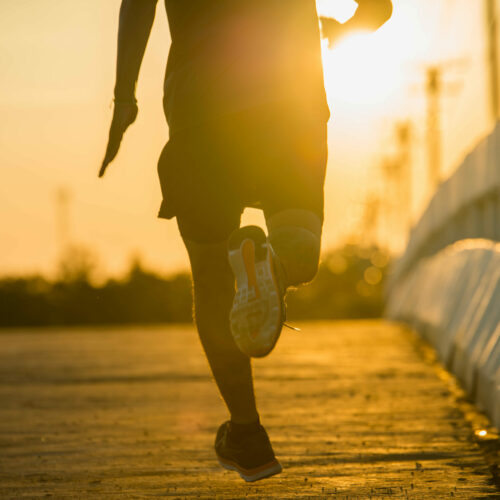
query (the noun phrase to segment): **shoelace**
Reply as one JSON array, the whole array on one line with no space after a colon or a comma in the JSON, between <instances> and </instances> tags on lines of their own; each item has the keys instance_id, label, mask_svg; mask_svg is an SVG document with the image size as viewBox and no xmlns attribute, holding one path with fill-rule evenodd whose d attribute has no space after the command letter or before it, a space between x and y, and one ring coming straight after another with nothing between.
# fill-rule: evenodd
<instances>
[{"instance_id":1,"label":"shoelace","mask_svg":"<svg viewBox=\"0 0 500 500\"><path fill-rule=\"evenodd\" d=\"M293 331L297 332L301 332L301 329L297 327L295 327L291 325L286 322L283 322L283 326Z\"/></svg>"},{"instance_id":2,"label":"shoelace","mask_svg":"<svg viewBox=\"0 0 500 500\"><path fill-rule=\"evenodd\" d=\"M282 283L284 280L285 272L284 268L281 263L270 243L269 239L268 237L266 242L272 253L273 257L273 261L275 268L277 272L279 282ZM284 317L282 325L287 328L293 331L297 332L301 332L300 328L292 326L286 322L286 305L283 298L283 315ZM282 289L283 296L286 294L286 288Z\"/></svg>"}]
</instances>

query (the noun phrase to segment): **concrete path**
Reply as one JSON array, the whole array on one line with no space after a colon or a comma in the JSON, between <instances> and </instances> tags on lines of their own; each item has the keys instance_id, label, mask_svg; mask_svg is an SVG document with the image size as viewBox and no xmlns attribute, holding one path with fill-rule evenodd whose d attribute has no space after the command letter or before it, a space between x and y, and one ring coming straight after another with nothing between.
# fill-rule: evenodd
<instances>
[{"instance_id":1,"label":"concrete path","mask_svg":"<svg viewBox=\"0 0 500 500\"><path fill-rule=\"evenodd\" d=\"M286 331L272 356L254 363L261 414L285 471L274 478L248 485L234 473L222 470L215 461L212 445L216 428L227 416L213 384L192 327L161 327L0 332L0 499L45 497L95 499L172 497L177 498L330 498L349 499L392 498L427 499L456 498L467 499L500 498L471 421L481 422L481 417L464 415L464 407L446 374L423 357L413 336L398 326L380 322L305 323L302 334Z\"/></svg>"}]
</instances>

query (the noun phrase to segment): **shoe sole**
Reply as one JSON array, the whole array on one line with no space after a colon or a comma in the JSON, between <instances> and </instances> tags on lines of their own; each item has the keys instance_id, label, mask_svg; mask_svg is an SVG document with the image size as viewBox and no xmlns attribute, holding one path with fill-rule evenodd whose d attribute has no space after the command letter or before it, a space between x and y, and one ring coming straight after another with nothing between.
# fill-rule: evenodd
<instances>
[{"instance_id":1,"label":"shoe sole","mask_svg":"<svg viewBox=\"0 0 500 500\"><path fill-rule=\"evenodd\" d=\"M217 456L219 462L222 467L228 470L235 471L247 482L252 482L279 474L282 470L282 466L276 459L264 465L251 469L247 469L240 467L237 463L224 459L219 456Z\"/></svg>"},{"instance_id":2,"label":"shoe sole","mask_svg":"<svg viewBox=\"0 0 500 500\"><path fill-rule=\"evenodd\" d=\"M283 320L283 303L274 269L272 251L262 230L255 226L248 226L236 232L234 237L229 241L229 261L236 280L236 293L230 315L230 323L233 336L240 350L251 357L263 357L271 352L280 336Z\"/></svg>"}]
</instances>

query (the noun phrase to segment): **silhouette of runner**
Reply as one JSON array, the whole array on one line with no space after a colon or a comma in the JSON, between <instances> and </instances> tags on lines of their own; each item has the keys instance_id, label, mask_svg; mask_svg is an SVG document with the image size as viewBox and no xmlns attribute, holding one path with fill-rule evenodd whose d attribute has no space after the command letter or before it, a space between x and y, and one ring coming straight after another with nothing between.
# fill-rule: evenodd
<instances>
[{"instance_id":1,"label":"silhouette of runner","mask_svg":"<svg viewBox=\"0 0 500 500\"><path fill-rule=\"evenodd\" d=\"M175 217L190 258L194 285L195 317L199 335L214 377L231 417L217 432L215 446L217 458L223 467L237 471L248 482L281 472L265 429L260 423L254 396L250 358L268 355L276 343L285 319L285 289L313 280L318 268L323 217L323 188L327 157L326 125L329 117L322 72L319 24L314 0L165 0L172 41L164 84L164 105L170 136L157 164L163 196L159 216L166 219ZM124 133L136 118L138 110L135 91L138 74L155 15L157 0L122 0L120 15L114 110L107 149L99 177L116 155ZM392 15L391 0L359 0L355 16L343 26L332 19L323 19L323 33L332 43L350 29L376 29ZM257 226L240 227L240 217L245 206L263 209L269 236Z\"/></svg>"}]
</instances>

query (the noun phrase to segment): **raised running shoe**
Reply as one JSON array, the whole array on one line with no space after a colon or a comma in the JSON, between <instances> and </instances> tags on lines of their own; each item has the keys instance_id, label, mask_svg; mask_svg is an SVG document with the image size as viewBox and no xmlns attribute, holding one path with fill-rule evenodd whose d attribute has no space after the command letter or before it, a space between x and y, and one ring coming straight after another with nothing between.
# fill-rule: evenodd
<instances>
[{"instance_id":1,"label":"raised running shoe","mask_svg":"<svg viewBox=\"0 0 500 500\"><path fill-rule=\"evenodd\" d=\"M261 425L257 431L236 440L231 434L231 422L227 421L220 426L217 433L215 443L215 451L220 464L224 468L238 472L243 479L248 482L253 482L280 473L282 469L281 465L276 458L268 436L264 428Z\"/></svg>"},{"instance_id":2,"label":"raised running shoe","mask_svg":"<svg viewBox=\"0 0 500 500\"><path fill-rule=\"evenodd\" d=\"M285 318L285 311L284 298L285 291L278 273L279 269L279 264L271 246L263 230L256 226L247 226L234 231L228 242L229 261L236 280L236 292L230 316L230 326L234 340L241 351L251 357L263 357L270 353L279 338Z\"/></svg>"}]
</instances>

